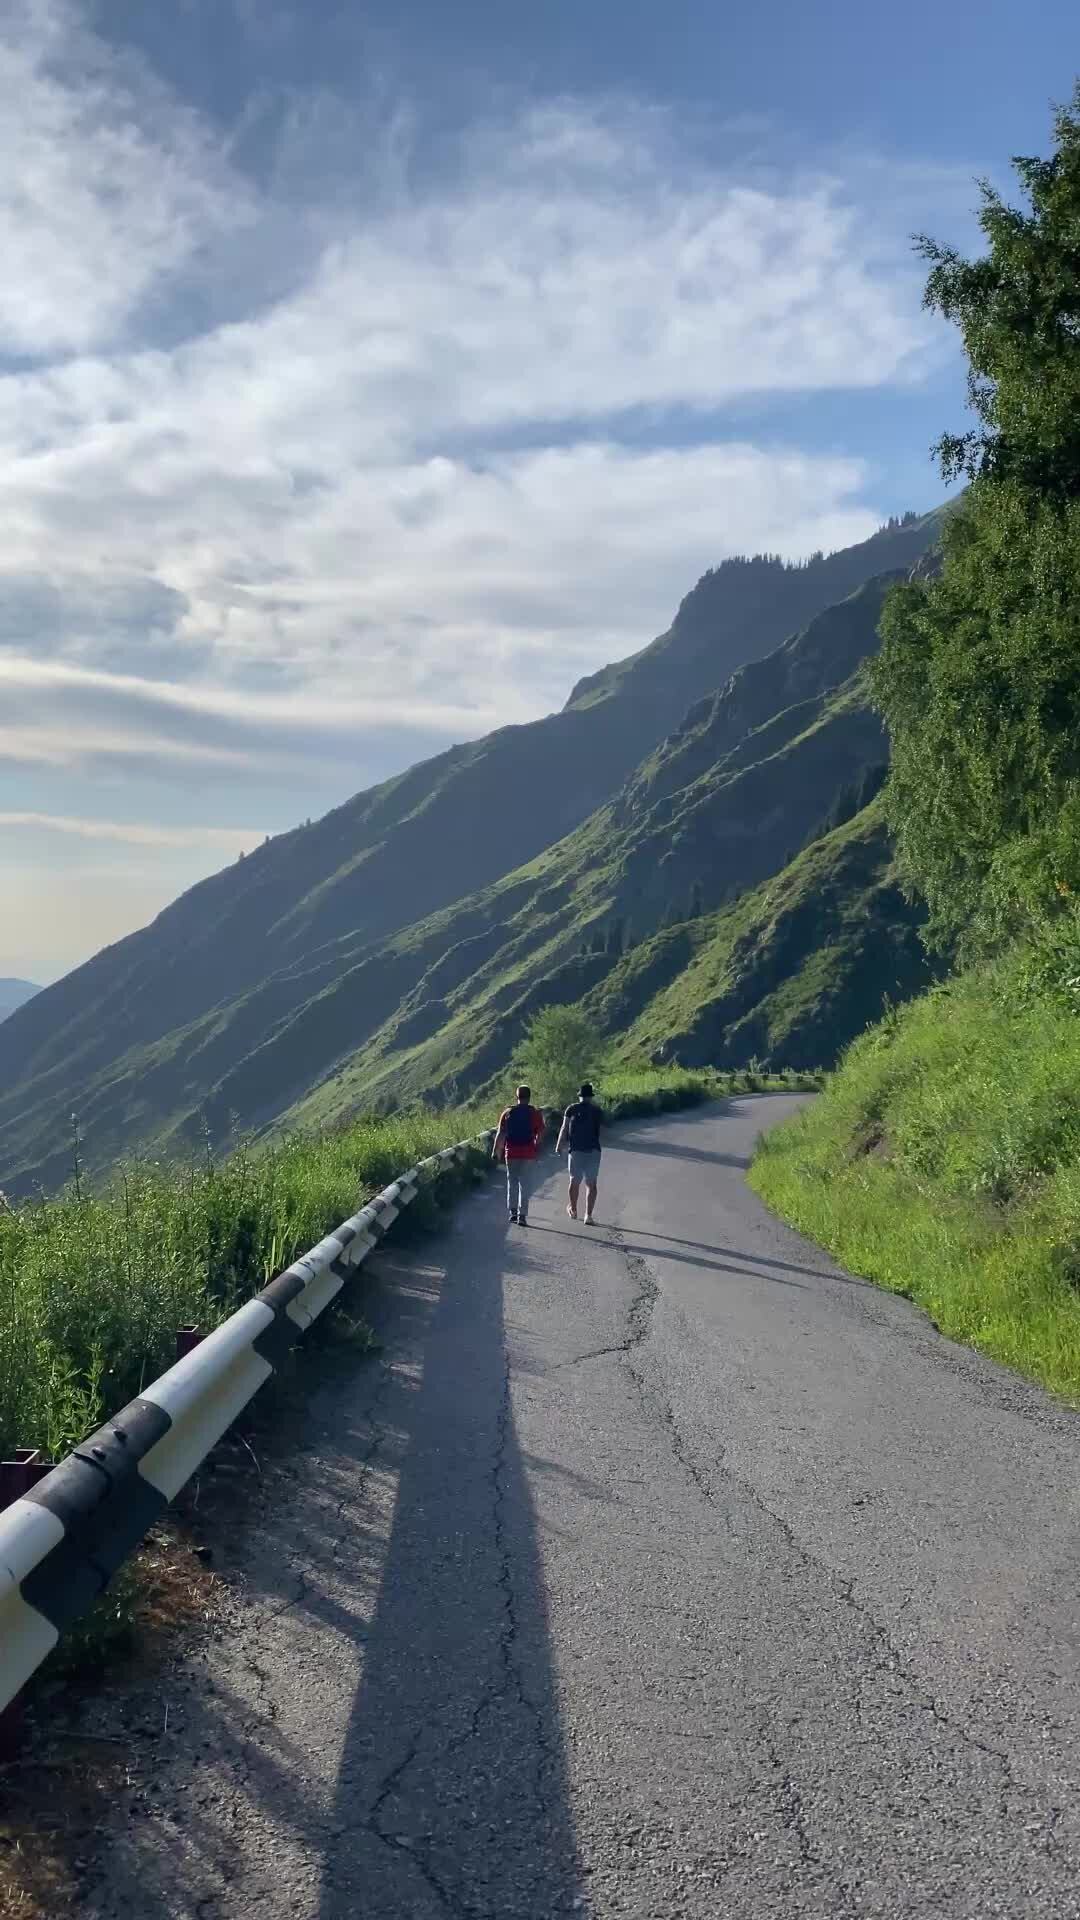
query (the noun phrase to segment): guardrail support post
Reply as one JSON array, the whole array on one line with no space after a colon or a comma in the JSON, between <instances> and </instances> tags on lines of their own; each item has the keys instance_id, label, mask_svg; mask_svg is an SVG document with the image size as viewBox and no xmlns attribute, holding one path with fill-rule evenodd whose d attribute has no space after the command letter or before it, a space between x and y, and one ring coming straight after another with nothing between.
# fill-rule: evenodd
<instances>
[{"instance_id":1,"label":"guardrail support post","mask_svg":"<svg viewBox=\"0 0 1080 1920\"><path fill-rule=\"evenodd\" d=\"M43 1457L38 1449L16 1449L12 1459L0 1461L0 1512L31 1490L51 1469L53 1463Z\"/></svg>"},{"instance_id":2,"label":"guardrail support post","mask_svg":"<svg viewBox=\"0 0 1080 1920\"><path fill-rule=\"evenodd\" d=\"M21 1749L25 1730L25 1710L23 1693L18 1693L0 1713L0 1765L17 1759Z\"/></svg>"},{"instance_id":3,"label":"guardrail support post","mask_svg":"<svg viewBox=\"0 0 1080 1920\"><path fill-rule=\"evenodd\" d=\"M199 1329L193 1326L182 1326L176 1330L175 1348L177 1361L183 1359L199 1345L205 1336Z\"/></svg>"},{"instance_id":4,"label":"guardrail support post","mask_svg":"<svg viewBox=\"0 0 1080 1920\"><path fill-rule=\"evenodd\" d=\"M38 1449L16 1449L12 1459L0 1461L0 1512L32 1489L51 1469L53 1463L43 1457ZM25 1728L25 1697L19 1692L0 1713L0 1764L9 1763L17 1758L21 1750Z\"/></svg>"}]
</instances>

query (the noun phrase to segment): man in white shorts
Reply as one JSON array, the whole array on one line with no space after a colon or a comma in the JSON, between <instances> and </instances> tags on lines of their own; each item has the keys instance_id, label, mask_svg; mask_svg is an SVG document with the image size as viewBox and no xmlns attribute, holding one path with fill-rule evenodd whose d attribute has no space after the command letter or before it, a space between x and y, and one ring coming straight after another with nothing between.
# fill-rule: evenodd
<instances>
[{"instance_id":1,"label":"man in white shorts","mask_svg":"<svg viewBox=\"0 0 1080 1920\"><path fill-rule=\"evenodd\" d=\"M585 1187L585 1207L584 1224L592 1225L596 1199L601 1155L600 1132L604 1117L594 1101L592 1084L586 1082L581 1087L578 1100L566 1108L556 1146L556 1153L569 1149L569 1186L567 1212L572 1219L577 1219L578 1196L583 1182Z\"/></svg>"}]
</instances>

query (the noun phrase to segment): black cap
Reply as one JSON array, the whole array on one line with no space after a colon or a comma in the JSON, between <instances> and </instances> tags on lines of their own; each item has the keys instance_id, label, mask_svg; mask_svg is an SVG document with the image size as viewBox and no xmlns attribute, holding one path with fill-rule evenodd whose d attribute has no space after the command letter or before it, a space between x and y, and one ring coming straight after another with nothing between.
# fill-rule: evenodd
<instances>
[{"instance_id":1,"label":"black cap","mask_svg":"<svg viewBox=\"0 0 1080 1920\"><path fill-rule=\"evenodd\" d=\"M586 1082L581 1085L579 1092L579 1097L584 1098L591 1098L593 1095L593 1088L592 1083Z\"/></svg>"}]
</instances>

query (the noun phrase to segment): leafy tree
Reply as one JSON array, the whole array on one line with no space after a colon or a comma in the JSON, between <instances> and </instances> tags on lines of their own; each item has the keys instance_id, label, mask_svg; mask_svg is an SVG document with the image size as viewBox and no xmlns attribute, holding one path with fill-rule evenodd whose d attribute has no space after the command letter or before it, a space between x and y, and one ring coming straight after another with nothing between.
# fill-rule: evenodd
<instances>
[{"instance_id":1,"label":"leafy tree","mask_svg":"<svg viewBox=\"0 0 1080 1920\"><path fill-rule=\"evenodd\" d=\"M943 565L938 578L913 580L892 590L882 618L883 651L869 669L871 690L891 733L892 765L885 801L907 883L929 901L931 942L944 946L958 938L970 952L1044 925L1080 892L1080 88L1055 119L1056 148L1048 160L1021 158L1013 162L1026 203L1015 208L984 184L979 219L989 250L973 262L924 238L919 247L931 264L925 302L959 327L969 361L969 397L977 425L966 434L946 434L937 449L945 480L967 477L971 485L943 529Z\"/></svg>"},{"instance_id":2,"label":"leafy tree","mask_svg":"<svg viewBox=\"0 0 1080 1920\"><path fill-rule=\"evenodd\" d=\"M519 1070L524 1080L532 1087L534 1100L564 1107L575 1095L582 1081L598 1071L605 1049L590 1020L578 1006L548 1006L538 1010L531 1018L518 1051Z\"/></svg>"}]
</instances>

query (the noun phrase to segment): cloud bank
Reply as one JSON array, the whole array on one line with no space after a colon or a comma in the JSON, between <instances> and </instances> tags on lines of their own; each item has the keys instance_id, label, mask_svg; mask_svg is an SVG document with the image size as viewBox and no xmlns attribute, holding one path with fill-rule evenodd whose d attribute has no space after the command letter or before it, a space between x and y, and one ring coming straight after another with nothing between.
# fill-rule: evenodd
<instances>
[{"instance_id":1,"label":"cloud bank","mask_svg":"<svg viewBox=\"0 0 1080 1920\"><path fill-rule=\"evenodd\" d=\"M865 537L878 519L862 462L748 434L744 410L776 396L858 392L917 381L936 352L902 242L888 244L844 181L750 175L701 157L662 114L627 101L535 104L463 131L432 166L402 120L319 97L275 103L272 165L245 166L243 128L229 138L129 54L95 37L83 12L61 0L13 0L0 43L0 686L0 826L51 810L26 786L33 769L63 771L62 818L102 811L98 782L135 781L151 827L162 782L221 780L221 800L295 741L351 757L361 786L370 742L399 757L558 705L578 674L645 643L705 566L732 552L767 547L795 555Z\"/></svg>"}]
</instances>

